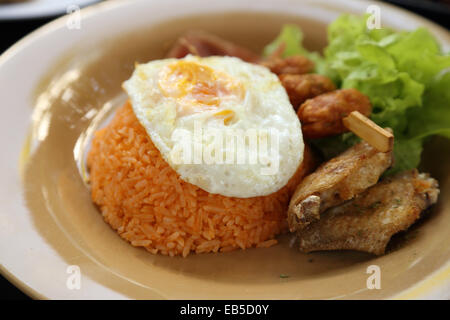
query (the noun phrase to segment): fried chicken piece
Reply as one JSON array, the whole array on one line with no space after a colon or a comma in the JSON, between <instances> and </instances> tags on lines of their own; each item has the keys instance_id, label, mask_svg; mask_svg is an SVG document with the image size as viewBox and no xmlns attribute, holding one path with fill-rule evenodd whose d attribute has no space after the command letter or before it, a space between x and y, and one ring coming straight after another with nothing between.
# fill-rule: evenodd
<instances>
[{"instance_id":1,"label":"fried chicken piece","mask_svg":"<svg viewBox=\"0 0 450 320\"><path fill-rule=\"evenodd\" d=\"M274 73L278 75L285 74L305 74L311 72L314 68L314 63L306 57L298 55L294 55L296 56L292 56L285 58L281 58L276 56L260 62L260 64L268 68Z\"/></svg>"},{"instance_id":2,"label":"fried chicken piece","mask_svg":"<svg viewBox=\"0 0 450 320\"><path fill-rule=\"evenodd\" d=\"M421 212L436 202L439 194L438 182L427 174L419 173L415 169L387 179L370 188L352 200L341 205L327 210L322 216L320 220L310 225L305 229L297 233L299 241L300 250L304 252L323 250L352 250L363 251L379 255L384 254L386 246L393 235L410 227L420 216Z\"/></svg>"},{"instance_id":3,"label":"fried chicken piece","mask_svg":"<svg viewBox=\"0 0 450 320\"><path fill-rule=\"evenodd\" d=\"M320 219L323 212L329 208L340 204L351 199L368 188L376 184L384 171L392 165L393 161L393 156L392 151L385 153L379 151L363 141L350 148L340 155L323 164L314 172L305 178L297 187L296 191L291 199L288 211L288 220L290 231L302 230L310 224Z\"/></svg>"},{"instance_id":4,"label":"fried chicken piece","mask_svg":"<svg viewBox=\"0 0 450 320\"><path fill-rule=\"evenodd\" d=\"M166 55L169 58L182 58L188 54L192 54L203 57L216 55L217 56L234 56L248 62L257 62L261 60L260 56L247 49L214 35L201 31L191 30L178 39Z\"/></svg>"},{"instance_id":5,"label":"fried chicken piece","mask_svg":"<svg viewBox=\"0 0 450 320\"><path fill-rule=\"evenodd\" d=\"M322 75L316 74L281 74L279 78L289 97L290 101L296 111L307 99L313 98L319 95L336 89L334 83L327 77Z\"/></svg>"},{"instance_id":6,"label":"fried chicken piece","mask_svg":"<svg viewBox=\"0 0 450 320\"><path fill-rule=\"evenodd\" d=\"M357 111L366 116L370 116L372 108L368 97L355 89L342 89L322 94L308 100L301 105L297 112L297 114L302 124L302 131L305 138L309 139L313 139L340 134L348 131L341 120L353 111Z\"/></svg>"}]
</instances>

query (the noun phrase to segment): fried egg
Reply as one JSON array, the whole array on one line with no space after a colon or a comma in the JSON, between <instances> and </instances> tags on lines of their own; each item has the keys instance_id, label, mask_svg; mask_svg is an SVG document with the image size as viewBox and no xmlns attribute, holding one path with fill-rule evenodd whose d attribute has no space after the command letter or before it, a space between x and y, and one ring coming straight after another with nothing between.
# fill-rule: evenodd
<instances>
[{"instance_id":1,"label":"fried egg","mask_svg":"<svg viewBox=\"0 0 450 320\"><path fill-rule=\"evenodd\" d=\"M182 179L211 193L232 197L244 198L268 195L281 189L294 174L302 161L304 148L301 126L287 95L277 76L264 67L245 62L237 58L213 56L204 58L189 55L182 59L165 59L137 65L130 79L124 82L123 86L129 97L136 116L167 163L179 174Z\"/></svg>"}]
</instances>

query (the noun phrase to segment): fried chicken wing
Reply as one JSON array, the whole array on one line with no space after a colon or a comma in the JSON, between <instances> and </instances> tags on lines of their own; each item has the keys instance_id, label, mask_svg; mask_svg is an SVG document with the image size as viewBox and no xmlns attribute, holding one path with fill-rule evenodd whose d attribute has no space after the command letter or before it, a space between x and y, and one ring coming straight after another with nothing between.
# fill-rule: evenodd
<instances>
[{"instance_id":1,"label":"fried chicken wing","mask_svg":"<svg viewBox=\"0 0 450 320\"><path fill-rule=\"evenodd\" d=\"M347 116L353 111L357 111L366 116L370 116L372 108L368 97L355 89L342 89L319 95L311 99L305 101L298 110L297 114L302 124L302 129L304 137L310 139L322 138L328 136L340 134L349 131L344 125L342 119Z\"/></svg>"},{"instance_id":2,"label":"fried chicken wing","mask_svg":"<svg viewBox=\"0 0 450 320\"><path fill-rule=\"evenodd\" d=\"M261 61L260 64L268 68L274 73L278 75L285 74L305 74L311 72L314 68L314 63L306 57L298 55L294 55L296 56L292 56L284 58L276 57L272 57L266 60Z\"/></svg>"},{"instance_id":3,"label":"fried chicken wing","mask_svg":"<svg viewBox=\"0 0 450 320\"><path fill-rule=\"evenodd\" d=\"M287 93L289 97L290 101L296 111L307 99L313 98L319 95L336 89L334 83L327 77L322 75L316 74L281 74L279 78Z\"/></svg>"},{"instance_id":4,"label":"fried chicken wing","mask_svg":"<svg viewBox=\"0 0 450 320\"><path fill-rule=\"evenodd\" d=\"M392 152L383 153L377 150L365 142L360 142L340 155L323 164L314 172L305 178L298 186L290 202L288 213L288 221L291 232L305 228L311 223L320 219L322 213L329 208L340 204L347 200L351 199L371 186L375 185L384 171L392 165L393 161L393 157Z\"/></svg>"},{"instance_id":5,"label":"fried chicken wing","mask_svg":"<svg viewBox=\"0 0 450 320\"><path fill-rule=\"evenodd\" d=\"M436 202L439 194L438 182L427 174L419 174L416 169L387 179L370 188L352 200L323 212L321 219L297 233L298 237L300 250L304 252L323 250L354 250L363 251L379 255L384 254L386 246L393 235L410 227L420 216L421 212Z\"/></svg>"},{"instance_id":6,"label":"fried chicken wing","mask_svg":"<svg viewBox=\"0 0 450 320\"><path fill-rule=\"evenodd\" d=\"M237 45L231 42L214 35L201 31L192 30L187 32L187 33L178 39L166 55L169 58L182 58L188 54L192 54L204 57L216 55L221 56L234 56L248 62L256 62L260 61L260 56L245 48Z\"/></svg>"}]
</instances>

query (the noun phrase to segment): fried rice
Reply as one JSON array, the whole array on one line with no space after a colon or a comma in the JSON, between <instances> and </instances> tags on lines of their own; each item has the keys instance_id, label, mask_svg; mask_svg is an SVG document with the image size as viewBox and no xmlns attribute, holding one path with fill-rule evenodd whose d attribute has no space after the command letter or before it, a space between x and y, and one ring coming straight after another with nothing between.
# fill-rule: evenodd
<instances>
[{"instance_id":1,"label":"fried rice","mask_svg":"<svg viewBox=\"0 0 450 320\"><path fill-rule=\"evenodd\" d=\"M185 257L190 253L223 252L254 247L268 247L277 243L275 236L287 230L286 215L289 200L295 188L303 177L311 170L314 162L309 151L305 149L304 161L285 187L270 195L250 198L235 198L209 193L196 186L182 180L178 175L165 161L136 117L128 101L124 106L117 111L111 123L106 127L96 132L87 161L90 177L92 199L98 206L105 221L122 237L134 246L143 247L150 252L173 256L178 255Z\"/></svg>"}]
</instances>

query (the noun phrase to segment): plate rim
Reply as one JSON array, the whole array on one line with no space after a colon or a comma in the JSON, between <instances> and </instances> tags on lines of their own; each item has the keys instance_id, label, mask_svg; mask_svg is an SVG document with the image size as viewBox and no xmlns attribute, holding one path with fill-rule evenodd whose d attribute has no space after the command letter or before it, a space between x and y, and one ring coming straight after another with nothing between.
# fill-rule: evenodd
<instances>
[{"instance_id":1,"label":"plate rim","mask_svg":"<svg viewBox=\"0 0 450 320\"><path fill-rule=\"evenodd\" d=\"M450 259L446 264L429 275L424 279L418 282L405 290L386 299L425 299L441 288L446 289L444 295L446 296L440 298L450 298ZM15 43L0 55L0 68L12 57L18 52L26 48L28 44L45 35L65 26L69 15L64 15L47 23L26 35ZM0 264L0 274L24 293L33 299L50 299L27 284L16 276L2 264ZM385 7L407 17L412 18L433 28L432 32L437 31L448 36L448 31L443 27L434 22L414 13L388 3L375 3L381 7ZM106 2L98 2L88 7L80 9L84 18L100 13L104 10L113 9L111 8L127 5L133 5L133 1L121 0L115 0ZM368 5L374 3L366 0L358 1L352 0L351 2L365 3ZM296 2L303 2L300 0L293 0ZM445 283L438 283L441 279Z\"/></svg>"}]
</instances>

